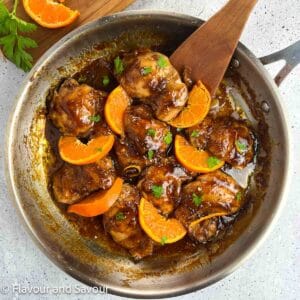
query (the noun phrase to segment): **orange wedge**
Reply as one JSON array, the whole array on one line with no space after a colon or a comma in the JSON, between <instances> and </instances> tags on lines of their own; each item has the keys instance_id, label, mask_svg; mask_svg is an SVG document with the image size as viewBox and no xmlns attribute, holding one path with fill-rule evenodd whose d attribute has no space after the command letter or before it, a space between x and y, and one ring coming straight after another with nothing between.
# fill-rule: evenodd
<instances>
[{"instance_id":1,"label":"orange wedge","mask_svg":"<svg viewBox=\"0 0 300 300\"><path fill-rule=\"evenodd\" d=\"M106 156L112 148L114 143L114 135L109 135L107 136L100 136L90 140L87 144L82 143L80 140L75 137L65 136L61 137L58 144L59 152L62 159L67 162L72 164L79 165L83 165L93 163Z\"/></svg>"},{"instance_id":2,"label":"orange wedge","mask_svg":"<svg viewBox=\"0 0 300 300\"><path fill-rule=\"evenodd\" d=\"M124 113L126 109L129 105L131 101L131 100L125 91L121 86L118 86L110 93L107 99L104 109L105 119L112 131L120 135L124 133L124 126L123 119Z\"/></svg>"},{"instance_id":3,"label":"orange wedge","mask_svg":"<svg viewBox=\"0 0 300 300\"><path fill-rule=\"evenodd\" d=\"M198 81L193 87L189 94L187 105L179 114L177 117L168 122L171 126L178 128L186 128L194 126L198 124L205 118L209 111L211 102L211 97L209 92L201 81Z\"/></svg>"},{"instance_id":4,"label":"orange wedge","mask_svg":"<svg viewBox=\"0 0 300 300\"><path fill-rule=\"evenodd\" d=\"M179 162L187 169L191 171L202 173L206 173L214 171L220 168L224 165L224 161L220 160L213 156L208 152L203 150L199 150L188 143L186 139L179 135L176 135L175 140L175 155Z\"/></svg>"},{"instance_id":5,"label":"orange wedge","mask_svg":"<svg viewBox=\"0 0 300 300\"><path fill-rule=\"evenodd\" d=\"M183 226L177 219L173 218L167 219L158 213L157 209L153 206L151 202L147 201L145 198L141 198L139 206L139 221L142 228L150 238L159 243L164 244L168 244L173 243L183 238L186 234L186 230Z\"/></svg>"},{"instance_id":6,"label":"orange wedge","mask_svg":"<svg viewBox=\"0 0 300 300\"><path fill-rule=\"evenodd\" d=\"M86 217L93 217L104 213L110 209L110 208L115 202L118 198L120 194L122 189L123 181L121 178L117 178L114 182L110 189L102 191L97 192L87 197L79 203L75 204L69 206L67 211L70 213L74 213Z\"/></svg>"},{"instance_id":7,"label":"orange wedge","mask_svg":"<svg viewBox=\"0 0 300 300\"><path fill-rule=\"evenodd\" d=\"M73 10L60 3L55 2L50 0L23 0L23 5L26 12L30 17L40 25L47 28L58 28L67 26L74 22L80 14L77 10Z\"/></svg>"}]
</instances>

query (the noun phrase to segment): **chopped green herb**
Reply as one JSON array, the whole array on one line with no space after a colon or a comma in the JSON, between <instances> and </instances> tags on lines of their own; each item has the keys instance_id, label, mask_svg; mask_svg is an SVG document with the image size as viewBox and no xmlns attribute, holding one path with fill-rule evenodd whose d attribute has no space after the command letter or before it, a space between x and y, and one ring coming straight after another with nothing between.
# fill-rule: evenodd
<instances>
[{"instance_id":1,"label":"chopped green herb","mask_svg":"<svg viewBox=\"0 0 300 300\"><path fill-rule=\"evenodd\" d=\"M157 63L158 67L163 68L167 67L168 65L168 63L166 59L162 56L160 56L157 61Z\"/></svg>"},{"instance_id":2,"label":"chopped green herb","mask_svg":"<svg viewBox=\"0 0 300 300\"><path fill-rule=\"evenodd\" d=\"M144 67L141 69L141 73L144 77L145 76L149 74L152 73L152 68L150 67Z\"/></svg>"},{"instance_id":3,"label":"chopped green herb","mask_svg":"<svg viewBox=\"0 0 300 300\"><path fill-rule=\"evenodd\" d=\"M77 81L79 82L77 83L85 83L87 79L86 76L82 75L80 75Z\"/></svg>"},{"instance_id":4,"label":"chopped green herb","mask_svg":"<svg viewBox=\"0 0 300 300\"><path fill-rule=\"evenodd\" d=\"M161 245L165 245L165 244L167 241L167 237L165 236L164 235L161 239Z\"/></svg>"},{"instance_id":5,"label":"chopped green herb","mask_svg":"<svg viewBox=\"0 0 300 300\"><path fill-rule=\"evenodd\" d=\"M238 151L239 152L241 153L247 150L247 145L239 140L236 140L235 143L235 145Z\"/></svg>"},{"instance_id":6,"label":"chopped green herb","mask_svg":"<svg viewBox=\"0 0 300 300\"><path fill-rule=\"evenodd\" d=\"M152 128L149 128L147 131L147 135L152 136L150 137L154 137L156 133L156 130Z\"/></svg>"},{"instance_id":7,"label":"chopped green herb","mask_svg":"<svg viewBox=\"0 0 300 300\"><path fill-rule=\"evenodd\" d=\"M196 138L194 137L199 137L200 133L198 130L193 130L191 134L191 137Z\"/></svg>"},{"instance_id":8,"label":"chopped green herb","mask_svg":"<svg viewBox=\"0 0 300 300\"><path fill-rule=\"evenodd\" d=\"M93 115L95 116L91 116L89 117L90 121L98 123L96 122L99 122L101 120L101 116L99 115Z\"/></svg>"},{"instance_id":9,"label":"chopped green herb","mask_svg":"<svg viewBox=\"0 0 300 300\"><path fill-rule=\"evenodd\" d=\"M118 212L115 216L115 217L117 221L121 221L125 219L126 217L123 212Z\"/></svg>"},{"instance_id":10,"label":"chopped green herb","mask_svg":"<svg viewBox=\"0 0 300 300\"><path fill-rule=\"evenodd\" d=\"M118 55L114 60L114 67L116 74L121 74L124 70L123 62L122 61L120 57Z\"/></svg>"},{"instance_id":11,"label":"chopped green herb","mask_svg":"<svg viewBox=\"0 0 300 300\"><path fill-rule=\"evenodd\" d=\"M151 189L152 190L152 194L157 198L160 198L162 196L163 192L163 188L162 186L154 185L153 185Z\"/></svg>"},{"instance_id":12,"label":"chopped green herb","mask_svg":"<svg viewBox=\"0 0 300 300\"><path fill-rule=\"evenodd\" d=\"M236 195L236 200L239 201L242 199L242 193L239 191Z\"/></svg>"},{"instance_id":13,"label":"chopped green herb","mask_svg":"<svg viewBox=\"0 0 300 300\"><path fill-rule=\"evenodd\" d=\"M213 168L214 167L220 163L220 160L217 158L213 156L212 156L207 159L207 163L209 168Z\"/></svg>"},{"instance_id":14,"label":"chopped green herb","mask_svg":"<svg viewBox=\"0 0 300 300\"><path fill-rule=\"evenodd\" d=\"M202 195L198 196L197 194L193 193L192 198L193 203L198 207L202 202Z\"/></svg>"},{"instance_id":15,"label":"chopped green herb","mask_svg":"<svg viewBox=\"0 0 300 300\"><path fill-rule=\"evenodd\" d=\"M96 147L96 151L101 152L103 151L103 148L101 147L97 148Z\"/></svg>"},{"instance_id":16,"label":"chopped green herb","mask_svg":"<svg viewBox=\"0 0 300 300\"><path fill-rule=\"evenodd\" d=\"M178 132L180 132L184 129L182 128L177 128L176 131Z\"/></svg>"},{"instance_id":17,"label":"chopped green herb","mask_svg":"<svg viewBox=\"0 0 300 300\"><path fill-rule=\"evenodd\" d=\"M164 142L168 145L170 145L171 144L173 139L172 134L170 131L164 136Z\"/></svg>"},{"instance_id":18,"label":"chopped green herb","mask_svg":"<svg viewBox=\"0 0 300 300\"><path fill-rule=\"evenodd\" d=\"M102 82L104 86L106 86L110 83L110 79L108 75L104 75L103 78Z\"/></svg>"},{"instance_id":19,"label":"chopped green herb","mask_svg":"<svg viewBox=\"0 0 300 300\"><path fill-rule=\"evenodd\" d=\"M154 150L148 150L147 155L149 160L153 159L154 155Z\"/></svg>"}]
</instances>

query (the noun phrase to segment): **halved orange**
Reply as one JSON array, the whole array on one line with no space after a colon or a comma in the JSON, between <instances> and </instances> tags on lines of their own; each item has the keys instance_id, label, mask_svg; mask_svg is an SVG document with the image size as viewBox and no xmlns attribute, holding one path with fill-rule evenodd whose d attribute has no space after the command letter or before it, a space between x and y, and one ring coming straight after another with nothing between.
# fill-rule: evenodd
<instances>
[{"instance_id":1,"label":"halved orange","mask_svg":"<svg viewBox=\"0 0 300 300\"><path fill-rule=\"evenodd\" d=\"M123 119L124 113L126 109L129 105L131 101L130 97L127 94L124 89L120 86L118 86L110 93L105 104L104 111L106 121L111 129L116 133L120 135L124 133L124 124Z\"/></svg>"},{"instance_id":2,"label":"halved orange","mask_svg":"<svg viewBox=\"0 0 300 300\"><path fill-rule=\"evenodd\" d=\"M209 92L201 81L198 81L193 87L189 94L187 105L179 114L177 117L168 122L171 126L178 128L186 128L194 126L198 124L205 118L209 111L211 102L211 97Z\"/></svg>"},{"instance_id":3,"label":"halved orange","mask_svg":"<svg viewBox=\"0 0 300 300\"><path fill-rule=\"evenodd\" d=\"M78 203L69 206L67 211L70 213L74 213L86 217L93 217L104 213L110 209L110 208L115 202L118 198L121 192L123 184L123 179L117 178L114 182L110 189L102 191L97 192L87 197L82 201Z\"/></svg>"},{"instance_id":4,"label":"halved orange","mask_svg":"<svg viewBox=\"0 0 300 300\"><path fill-rule=\"evenodd\" d=\"M63 160L69 163L77 165L83 165L93 163L106 156L112 148L114 143L114 137L112 134L107 136L99 136L95 138L90 140L87 144L82 143L80 140L75 137L68 136L64 136L60 138L58 145L60 155Z\"/></svg>"},{"instance_id":5,"label":"halved orange","mask_svg":"<svg viewBox=\"0 0 300 300\"><path fill-rule=\"evenodd\" d=\"M60 3L49 0L23 0L23 5L26 12L32 19L42 26L48 28L57 28L64 27L74 22L80 14L78 10L73 10L64 5Z\"/></svg>"},{"instance_id":6,"label":"halved orange","mask_svg":"<svg viewBox=\"0 0 300 300\"><path fill-rule=\"evenodd\" d=\"M206 173L214 171L220 168L224 165L224 161L220 160L212 155L208 152L203 150L199 150L188 143L188 141L183 137L179 135L176 135L175 140L175 155L179 162L187 169L191 171L202 173Z\"/></svg>"},{"instance_id":7,"label":"halved orange","mask_svg":"<svg viewBox=\"0 0 300 300\"><path fill-rule=\"evenodd\" d=\"M173 243L183 238L186 234L186 230L182 224L178 220L174 218L167 219L163 216L159 214L158 210L153 206L151 202L147 201L145 198L141 198L139 206L139 221L142 228L151 239L159 243L164 244L168 244Z\"/></svg>"}]
</instances>

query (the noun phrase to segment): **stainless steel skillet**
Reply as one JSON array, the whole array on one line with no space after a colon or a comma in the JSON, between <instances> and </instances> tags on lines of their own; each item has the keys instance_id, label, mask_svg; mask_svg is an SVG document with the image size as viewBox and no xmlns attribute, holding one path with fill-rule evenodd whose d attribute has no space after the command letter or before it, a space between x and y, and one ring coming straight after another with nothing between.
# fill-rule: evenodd
<instances>
[{"instance_id":1,"label":"stainless steel skillet","mask_svg":"<svg viewBox=\"0 0 300 300\"><path fill-rule=\"evenodd\" d=\"M260 203L247 226L231 245L211 260L203 250L194 254L166 257L158 257L136 264L125 255L111 252L104 242L90 240L79 234L78 230L68 221L53 201L47 187L48 183L46 172L47 167L48 147L45 137L45 117L44 112L46 97L49 89L63 78L74 73L88 61L106 53L107 41L111 41L109 51L117 50L118 43L113 42L121 36L121 43L127 47L150 46L158 47L166 52L170 52L203 22L198 19L183 15L149 11L122 13L106 17L86 25L72 32L52 47L39 61L28 75L22 87L8 125L6 155L6 164L8 185L20 216L23 220L34 241L51 260L70 275L89 285L106 286L109 292L124 296L142 298L155 298L179 295L200 289L219 280L233 271L252 255L271 229L283 207L288 184L290 151L289 132L281 98L274 82L258 59L240 43L235 53L233 65L237 67L236 71L243 79L241 85L244 95L248 100L248 109L255 115L259 115L261 119L256 125L266 131L265 139L272 142L271 153L261 153L261 159L268 161L268 176L263 176L253 184L253 193L262 183L266 188ZM281 59L283 54L289 53L290 66L296 65L299 57L299 45L297 43L286 52L277 53L276 59ZM271 62L273 57L264 57L264 62ZM94 49L92 45L102 45ZM251 98L255 105L250 105Z\"/></svg>"}]
</instances>

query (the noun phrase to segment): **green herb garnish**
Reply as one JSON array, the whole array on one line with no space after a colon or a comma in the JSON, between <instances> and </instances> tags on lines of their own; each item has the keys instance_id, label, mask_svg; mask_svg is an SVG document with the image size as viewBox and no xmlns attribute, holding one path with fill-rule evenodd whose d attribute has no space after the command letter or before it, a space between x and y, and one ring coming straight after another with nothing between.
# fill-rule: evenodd
<instances>
[{"instance_id":1,"label":"green herb garnish","mask_svg":"<svg viewBox=\"0 0 300 300\"><path fill-rule=\"evenodd\" d=\"M154 150L148 150L147 155L149 160L153 159L154 155Z\"/></svg>"},{"instance_id":2,"label":"green herb garnish","mask_svg":"<svg viewBox=\"0 0 300 300\"><path fill-rule=\"evenodd\" d=\"M103 151L103 148L101 147L97 148L96 147L96 151L101 152Z\"/></svg>"},{"instance_id":3,"label":"green herb garnish","mask_svg":"<svg viewBox=\"0 0 300 300\"><path fill-rule=\"evenodd\" d=\"M152 128L149 128L147 131L147 135L152 136L150 137L154 137L156 133L156 130Z\"/></svg>"},{"instance_id":4,"label":"green herb garnish","mask_svg":"<svg viewBox=\"0 0 300 300\"><path fill-rule=\"evenodd\" d=\"M239 140L236 140L235 143L235 145L238 151L239 152L241 153L247 150L247 144L244 143Z\"/></svg>"},{"instance_id":5,"label":"green herb garnish","mask_svg":"<svg viewBox=\"0 0 300 300\"><path fill-rule=\"evenodd\" d=\"M171 144L173 139L172 134L170 131L164 136L164 142L168 145L170 145Z\"/></svg>"},{"instance_id":6,"label":"green herb garnish","mask_svg":"<svg viewBox=\"0 0 300 300\"><path fill-rule=\"evenodd\" d=\"M217 158L213 156L212 156L207 159L207 163L209 168L212 168L219 164L221 161Z\"/></svg>"},{"instance_id":7,"label":"green herb garnish","mask_svg":"<svg viewBox=\"0 0 300 300\"><path fill-rule=\"evenodd\" d=\"M242 193L239 191L236 195L236 200L239 201L242 199Z\"/></svg>"},{"instance_id":8,"label":"green herb garnish","mask_svg":"<svg viewBox=\"0 0 300 300\"><path fill-rule=\"evenodd\" d=\"M115 216L115 217L117 221L121 221L125 219L126 217L123 212L118 212Z\"/></svg>"},{"instance_id":9,"label":"green herb garnish","mask_svg":"<svg viewBox=\"0 0 300 300\"><path fill-rule=\"evenodd\" d=\"M198 207L202 202L202 195L200 195L200 196L194 193L192 195L192 200L194 204Z\"/></svg>"},{"instance_id":10,"label":"green herb garnish","mask_svg":"<svg viewBox=\"0 0 300 300\"><path fill-rule=\"evenodd\" d=\"M101 120L101 116L99 115L93 115L95 116L91 116L89 117L90 121L98 123L96 122L99 122Z\"/></svg>"},{"instance_id":11,"label":"green herb garnish","mask_svg":"<svg viewBox=\"0 0 300 300\"><path fill-rule=\"evenodd\" d=\"M77 83L82 83L86 82L87 79L86 76L82 75L80 75L77 81L79 82Z\"/></svg>"},{"instance_id":12,"label":"green herb garnish","mask_svg":"<svg viewBox=\"0 0 300 300\"><path fill-rule=\"evenodd\" d=\"M102 80L102 84L105 86L106 86L110 83L110 79L108 75L104 75Z\"/></svg>"},{"instance_id":13,"label":"green herb garnish","mask_svg":"<svg viewBox=\"0 0 300 300\"><path fill-rule=\"evenodd\" d=\"M167 67L168 65L168 63L166 59L162 56L160 56L157 61L157 63L158 67L163 68Z\"/></svg>"},{"instance_id":14,"label":"green herb garnish","mask_svg":"<svg viewBox=\"0 0 300 300\"><path fill-rule=\"evenodd\" d=\"M124 70L123 62L122 61L120 57L118 55L114 60L114 67L116 74L121 74Z\"/></svg>"},{"instance_id":15,"label":"green herb garnish","mask_svg":"<svg viewBox=\"0 0 300 300\"><path fill-rule=\"evenodd\" d=\"M141 69L141 73L144 77L145 76L149 74L152 73L152 68L150 67L144 67Z\"/></svg>"},{"instance_id":16,"label":"green herb garnish","mask_svg":"<svg viewBox=\"0 0 300 300\"><path fill-rule=\"evenodd\" d=\"M184 129L182 128L177 128L176 131L178 132L180 132Z\"/></svg>"},{"instance_id":17,"label":"green herb garnish","mask_svg":"<svg viewBox=\"0 0 300 300\"><path fill-rule=\"evenodd\" d=\"M20 35L20 32L29 33L35 31L37 27L35 24L29 23L21 19L16 16L16 12L18 4L18 0L14 0L14 6L12 12L9 12L7 8L1 0L0 3L0 45L2 48L3 54L17 66L25 71L29 71L32 67L33 58L29 53L25 51L28 48L33 48L37 47L37 43L31 38Z\"/></svg>"},{"instance_id":18,"label":"green herb garnish","mask_svg":"<svg viewBox=\"0 0 300 300\"><path fill-rule=\"evenodd\" d=\"M163 192L163 187L158 185L153 185L151 189L152 190L152 194L157 198L160 198L162 196Z\"/></svg>"},{"instance_id":19,"label":"green herb garnish","mask_svg":"<svg viewBox=\"0 0 300 300\"><path fill-rule=\"evenodd\" d=\"M194 138L199 137L200 133L198 130L193 130L191 134L191 138L192 137Z\"/></svg>"},{"instance_id":20,"label":"green herb garnish","mask_svg":"<svg viewBox=\"0 0 300 300\"><path fill-rule=\"evenodd\" d=\"M165 236L164 235L161 239L161 243L160 241L161 245L165 245L165 244L167 241L167 237Z\"/></svg>"}]
</instances>

